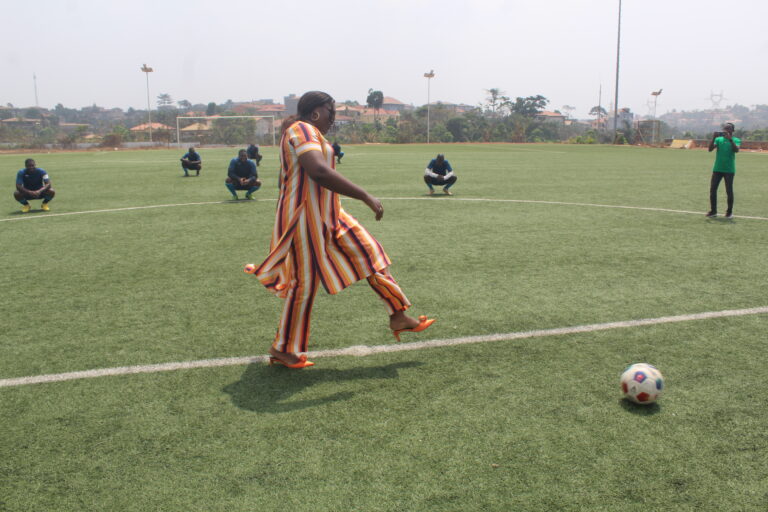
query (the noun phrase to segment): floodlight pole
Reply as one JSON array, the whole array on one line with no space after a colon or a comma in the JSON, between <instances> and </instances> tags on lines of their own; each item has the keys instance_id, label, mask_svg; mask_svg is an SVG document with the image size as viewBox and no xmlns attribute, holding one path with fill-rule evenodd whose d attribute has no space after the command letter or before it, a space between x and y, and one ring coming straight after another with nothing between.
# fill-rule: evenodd
<instances>
[{"instance_id":1,"label":"floodlight pole","mask_svg":"<svg viewBox=\"0 0 768 512\"><path fill-rule=\"evenodd\" d=\"M602 124L602 84L599 85L598 102L598 106L597 119L598 119L597 126L597 130L601 132L603 128L605 128Z\"/></svg>"},{"instance_id":2,"label":"floodlight pole","mask_svg":"<svg viewBox=\"0 0 768 512\"><path fill-rule=\"evenodd\" d=\"M660 91L655 91L650 94L654 97L653 117L654 121L653 122L653 126L652 135L654 144L658 143L657 142L657 127L658 123L657 116L657 104L658 96L662 93L662 89L658 90Z\"/></svg>"},{"instance_id":3,"label":"floodlight pole","mask_svg":"<svg viewBox=\"0 0 768 512\"><path fill-rule=\"evenodd\" d=\"M431 80L434 76L434 70L429 71L431 72L424 73L424 77L427 78L428 86L428 91L427 112L427 144L431 143L430 142L430 86Z\"/></svg>"},{"instance_id":4,"label":"floodlight pole","mask_svg":"<svg viewBox=\"0 0 768 512\"><path fill-rule=\"evenodd\" d=\"M33 75L34 88L35 98L35 106L39 108L38 93L36 78L36 74L34 72Z\"/></svg>"},{"instance_id":5,"label":"floodlight pole","mask_svg":"<svg viewBox=\"0 0 768 512\"><path fill-rule=\"evenodd\" d=\"M620 52L621 24L621 16L622 0L619 0L618 18L617 41L616 68L615 88L614 109L614 121L613 125L614 139L614 143L616 143L617 131L617 126L619 109L618 105L619 85Z\"/></svg>"},{"instance_id":6,"label":"floodlight pole","mask_svg":"<svg viewBox=\"0 0 768 512\"><path fill-rule=\"evenodd\" d=\"M153 68L149 67L144 63L140 71L145 72L146 76L147 99L148 111L148 120L149 138L149 142L152 143L152 133L151 114L150 97L148 77L149 77L149 73L153 72Z\"/></svg>"}]
</instances>

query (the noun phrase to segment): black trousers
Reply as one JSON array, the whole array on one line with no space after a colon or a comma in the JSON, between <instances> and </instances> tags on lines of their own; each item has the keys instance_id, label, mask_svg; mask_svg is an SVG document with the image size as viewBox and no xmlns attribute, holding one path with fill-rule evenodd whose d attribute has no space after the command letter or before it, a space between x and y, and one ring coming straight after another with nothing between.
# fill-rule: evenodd
<instances>
[{"instance_id":1,"label":"black trousers","mask_svg":"<svg viewBox=\"0 0 768 512\"><path fill-rule=\"evenodd\" d=\"M710 191L710 212L717 213L717 193L720 181L725 180L725 185L727 197L727 213L731 213L733 208L734 201L733 184L735 174L733 173L713 172L711 180Z\"/></svg>"},{"instance_id":2,"label":"black trousers","mask_svg":"<svg viewBox=\"0 0 768 512\"><path fill-rule=\"evenodd\" d=\"M443 186L446 188L448 188L454 184L457 180L457 176L453 174L449 179L445 179L441 176L435 178L428 176L424 176L424 180L427 185L432 185Z\"/></svg>"}]
</instances>

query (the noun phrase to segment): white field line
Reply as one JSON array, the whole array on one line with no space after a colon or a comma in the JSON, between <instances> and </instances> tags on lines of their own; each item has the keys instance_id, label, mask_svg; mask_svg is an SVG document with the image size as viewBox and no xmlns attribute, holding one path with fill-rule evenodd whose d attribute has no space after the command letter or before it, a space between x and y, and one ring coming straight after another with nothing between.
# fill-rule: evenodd
<instances>
[{"instance_id":1,"label":"white field line","mask_svg":"<svg viewBox=\"0 0 768 512\"><path fill-rule=\"evenodd\" d=\"M510 333L430 340L419 342L372 346L353 346L336 350L310 351L307 356L312 359L346 356L354 356L361 357L374 354L420 350L430 348L479 343L484 343L601 331L606 330L719 318L761 314L768 313L768 306L743 309L717 311L683 315L595 324L549 329ZM100 377L192 369L243 365L267 361L268 355L210 359L204 360L109 368L63 373L4 379L0 379L0 387L16 387L25 385L66 381Z\"/></svg>"},{"instance_id":2,"label":"white field line","mask_svg":"<svg viewBox=\"0 0 768 512\"><path fill-rule=\"evenodd\" d=\"M451 197L450 201L484 202L507 203L523 203L553 205L590 207L597 208L606 208L623 209L671 213L690 214L704 216L704 212L700 211L693 211L659 208L622 205L613 205L586 203L536 200L500 199L472 198L459 198ZM395 198L380 198L380 200L422 200L429 201L436 199L433 197L397 197ZM768 217L746 216L734 215L735 218L758 220L768 220Z\"/></svg>"},{"instance_id":3,"label":"white field line","mask_svg":"<svg viewBox=\"0 0 768 512\"><path fill-rule=\"evenodd\" d=\"M148 209L193 206L223 204L234 202L230 200L224 200L222 201L184 203L172 204L152 205L95 210L82 211L58 213L38 214L29 216L27 215L20 217L4 219L0 219L0 222L19 221L24 220L41 219L55 217L77 215L101 213L108 213ZM245 203L248 201L241 201Z\"/></svg>"},{"instance_id":4,"label":"white field line","mask_svg":"<svg viewBox=\"0 0 768 512\"><path fill-rule=\"evenodd\" d=\"M658 208L621 205L613 205L586 203L533 200L501 199L473 198L461 198L451 197L449 201L478 202L535 204L588 207L597 208L609 208L687 214L704 216L701 211L692 211ZM49 218L63 216L102 213L109 213L147 209L227 204L233 203L230 199L220 201L200 202L154 205L73 212L28 215L4 219L0 219L0 222L6 222ZM381 197L381 201L411 201L415 200L434 201L434 197ZM768 220L768 217L734 215L734 218L756 220ZM274 197L260 200L257 202L275 201Z\"/></svg>"}]
</instances>

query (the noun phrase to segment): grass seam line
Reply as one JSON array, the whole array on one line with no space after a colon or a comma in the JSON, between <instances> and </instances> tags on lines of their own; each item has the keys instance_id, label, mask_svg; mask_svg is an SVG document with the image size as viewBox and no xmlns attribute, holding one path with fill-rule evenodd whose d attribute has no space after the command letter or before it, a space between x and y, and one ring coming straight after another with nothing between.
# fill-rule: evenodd
<instances>
[{"instance_id":1,"label":"grass seam line","mask_svg":"<svg viewBox=\"0 0 768 512\"><path fill-rule=\"evenodd\" d=\"M362 357L370 355L476 343L494 342L591 332L615 329L720 318L762 314L768 313L768 306L741 309L717 311L633 320L620 321L558 328L433 340L406 343L370 346L353 346L340 349L308 352L309 358L320 358L349 356ZM222 358L182 362L176 362L118 367L64 373L0 379L0 387L15 387L33 384L58 382L91 378L202 368L243 365L268 361L268 355Z\"/></svg>"}]
</instances>

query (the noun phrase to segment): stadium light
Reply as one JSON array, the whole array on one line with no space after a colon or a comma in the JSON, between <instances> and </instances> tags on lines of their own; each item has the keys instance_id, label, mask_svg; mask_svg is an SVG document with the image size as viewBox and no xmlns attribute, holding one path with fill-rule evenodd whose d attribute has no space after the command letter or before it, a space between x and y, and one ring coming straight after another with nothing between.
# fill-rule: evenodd
<instances>
[{"instance_id":1,"label":"stadium light","mask_svg":"<svg viewBox=\"0 0 768 512\"><path fill-rule=\"evenodd\" d=\"M428 73L424 73L424 77L427 78L428 86L427 117L427 142L429 145L430 139L430 84L431 80L435 75L434 70L430 70Z\"/></svg>"},{"instance_id":2,"label":"stadium light","mask_svg":"<svg viewBox=\"0 0 768 512\"><path fill-rule=\"evenodd\" d=\"M36 75L37 74L33 73L34 90L35 98L35 106L39 108L38 91L37 86Z\"/></svg>"},{"instance_id":3,"label":"stadium light","mask_svg":"<svg viewBox=\"0 0 768 512\"><path fill-rule=\"evenodd\" d=\"M658 91L654 91L650 94L654 97L653 116L653 129L652 134L654 144L658 143L657 142L657 127L658 123L657 116L657 103L658 97L662 92L663 89L660 88Z\"/></svg>"},{"instance_id":4,"label":"stadium light","mask_svg":"<svg viewBox=\"0 0 768 512\"><path fill-rule=\"evenodd\" d=\"M146 76L147 97L148 111L148 120L149 138L150 144L152 141L152 134L151 115L150 98L148 76L149 78L149 73L153 72L153 68L149 67L144 63L140 71L145 72Z\"/></svg>"},{"instance_id":5,"label":"stadium light","mask_svg":"<svg viewBox=\"0 0 768 512\"><path fill-rule=\"evenodd\" d=\"M614 107L614 121L613 125L614 139L614 143L616 143L617 133L617 125L619 109L618 106L619 82L620 45L621 25L621 14L622 0L619 0L618 18L617 41L616 68L615 90Z\"/></svg>"}]
</instances>

